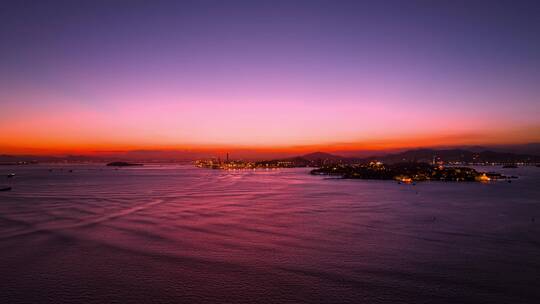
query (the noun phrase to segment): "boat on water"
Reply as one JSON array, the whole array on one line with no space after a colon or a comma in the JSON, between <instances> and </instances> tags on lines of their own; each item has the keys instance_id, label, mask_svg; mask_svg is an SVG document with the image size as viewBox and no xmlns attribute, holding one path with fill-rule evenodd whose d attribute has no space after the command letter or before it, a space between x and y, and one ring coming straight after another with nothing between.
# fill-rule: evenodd
<instances>
[{"instance_id":1,"label":"boat on water","mask_svg":"<svg viewBox=\"0 0 540 304\"><path fill-rule=\"evenodd\" d=\"M8 178L13 178L15 175L15 173L11 173L6 176Z\"/></svg>"},{"instance_id":2,"label":"boat on water","mask_svg":"<svg viewBox=\"0 0 540 304\"><path fill-rule=\"evenodd\" d=\"M3 187L5 188L0 188L0 191L9 191L13 189L10 187Z\"/></svg>"}]
</instances>

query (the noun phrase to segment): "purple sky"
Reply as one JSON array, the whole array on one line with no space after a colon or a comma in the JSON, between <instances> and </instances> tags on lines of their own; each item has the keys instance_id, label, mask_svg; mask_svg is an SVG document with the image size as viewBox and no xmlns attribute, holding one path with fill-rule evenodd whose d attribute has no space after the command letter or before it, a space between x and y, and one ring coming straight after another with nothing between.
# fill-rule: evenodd
<instances>
[{"instance_id":1,"label":"purple sky","mask_svg":"<svg viewBox=\"0 0 540 304\"><path fill-rule=\"evenodd\" d=\"M368 147L384 142L386 146L438 144L527 142L540 140L540 1L246 1L1 1L0 9L0 128L6 139L0 146L5 151L114 149L234 146L259 147L331 146Z\"/></svg>"}]
</instances>

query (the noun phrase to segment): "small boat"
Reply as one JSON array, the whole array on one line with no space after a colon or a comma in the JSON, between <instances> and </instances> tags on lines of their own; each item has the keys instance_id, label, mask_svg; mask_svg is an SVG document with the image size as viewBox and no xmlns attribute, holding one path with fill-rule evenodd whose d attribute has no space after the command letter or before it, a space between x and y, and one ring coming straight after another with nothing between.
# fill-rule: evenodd
<instances>
[{"instance_id":1,"label":"small boat","mask_svg":"<svg viewBox=\"0 0 540 304\"><path fill-rule=\"evenodd\" d=\"M11 173L6 176L8 178L13 178L15 175L15 173Z\"/></svg>"},{"instance_id":2,"label":"small boat","mask_svg":"<svg viewBox=\"0 0 540 304\"><path fill-rule=\"evenodd\" d=\"M4 188L0 188L0 191L9 191L13 189L10 187L6 187Z\"/></svg>"}]
</instances>

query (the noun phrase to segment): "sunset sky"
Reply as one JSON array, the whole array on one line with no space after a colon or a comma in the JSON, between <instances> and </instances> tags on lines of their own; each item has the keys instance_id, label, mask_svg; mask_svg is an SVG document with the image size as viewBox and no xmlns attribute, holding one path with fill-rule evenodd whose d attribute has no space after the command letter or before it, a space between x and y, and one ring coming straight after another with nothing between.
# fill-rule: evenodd
<instances>
[{"instance_id":1,"label":"sunset sky","mask_svg":"<svg viewBox=\"0 0 540 304\"><path fill-rule=\"evenodd\" d=\"M526 143L540 140L540 1L273 1L114 1L0 1L0 153L93 153L97 151L200 149L323 150L350 150L449 145Z\"/></svg>"}]
</instances>

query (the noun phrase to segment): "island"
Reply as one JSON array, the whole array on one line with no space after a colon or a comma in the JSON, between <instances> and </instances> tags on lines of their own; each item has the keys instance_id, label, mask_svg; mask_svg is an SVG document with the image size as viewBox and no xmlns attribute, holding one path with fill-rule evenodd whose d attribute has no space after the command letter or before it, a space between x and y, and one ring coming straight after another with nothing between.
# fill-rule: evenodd
<instances>
[{"instance_id":1,"label":"island","mask_svg":"<svg viewBox=\"0 0 540 304\"><path fill-rule=\"evenodd\" d=\"M352 165L339 165L325 166L310 171L311 175L321 175L338 176L345 179L366 179L389 180L395 180L400 182L409 183L421 181L474 181L485 182L495 180L515 178L516 177L508 177L501 174L492 172L484 173L468 167L459 167L436 165L419 162L413 162L390 164L385 164L377 162L373 162L368 164Z\"/></svg>"},{"instance_id":2,"label":"island","mask_svg":"<svg viewBox=\"0 0 540 304\"><path fill-rule=\"evenodd\" d=\"M422 181L475 181L484 182L496 180L505 180L509 182L517 176L507 176L494 172L481 172L468 166L486 166L502 165L506 168L516 168L520 166L529 166L533 165L540 166L540 156L505 153L486 151L478 153L464 150L441 150L417 149L384 156L360 158L340 156L322 152L317 152L299 156L281 159L252 161L239 159L231 160L228 152L224 161L220 158L204 159L195 161L195 166L202 168L225 170L248 170L310 167L314 168L309 172L313 175L324 175L347 179L363 179L396 180L403 183L410 183Z\"/></svg>"},{"instance_id":3,"label":"island","mask_svg":"<svg viewBox=\"0 0 540 304\"><path fill-rule=\"evenodd\" d=\"M106 166L122 167L139 166L143 166L143 164L133 163L117 161L118 162L112 162L107 164Z\"/></svg>"}]
</instances>

